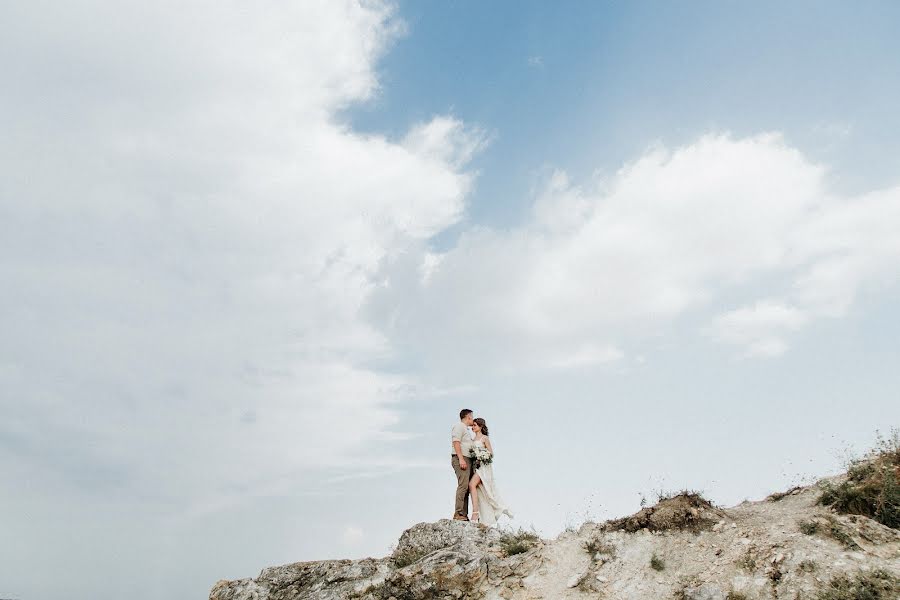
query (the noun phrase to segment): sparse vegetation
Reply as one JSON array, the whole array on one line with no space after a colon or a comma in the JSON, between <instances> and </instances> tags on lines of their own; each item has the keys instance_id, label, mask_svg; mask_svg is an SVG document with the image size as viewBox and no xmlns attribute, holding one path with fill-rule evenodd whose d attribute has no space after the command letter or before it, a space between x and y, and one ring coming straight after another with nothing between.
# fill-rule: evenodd
<instances>
[{"instance_id":1,"label":"sparse vegetation","mask_svg":"<svg viewBox=\"0 0 900 600\"><path fill-rule=\"evenodd\" d=\"M260 585L283 581L299 581L297 592L309 595L327 591L335 597L362 600L393 597L402 600L437 597L476 598L499 591L507 595L533 595L601 598L617 595L632 598L744 600L775 597L796 600L900 600L900 573L896 572L898 530L886 527L863 515L845 514L817 504L825 483L793 493L790 489L766 502L755 501L729 508L718 508L694 492L685 491L672 495L660 494L658 503L624 519L581 525L576 532L553 540L541 539L533 527L506 526L498 530L446 520L413 525L387 553L388 558L302 563L267 572L259 578ZM233 596L242 583L216 582L216 599ZM687 533L700 522L714 518L710 532ZM869 464L852 473L853 480L861 480L858 472L873 473ZM823 480L839 482L847 478L841 475ZM847 552L862 545L866 550Z\"/></svg>"},{"instance_id":2,"label":"sparse vegetation","mask_svg":"<svg viewBox=\"0 0 900 600\"><path fill-rule=\"evenodd\" d=\"M826 529L826 532L828 536L842 544L849 549L859 549L860 547L846 531L837 519L833 517L828 517L828 525Z\"/></svg>"},{"instance_id":3,"label":"sparse vegetation","mask_svg":"<svg viewBox=\"0 0 900 600\"><path fill-rule=\"evenodd\" d=\"M578 533L581 528L588 524L596 523L591 511L591 504L589 501L587 507L582 512L572 513L566 513L564 531L571 533Z\"/></svg>"},{"instance_id":4,"label":"sparse vegetation","mask_svg":"<svg viewBox=\"0 0 900 600\"><path fill-rule=\"evenodd\" d=\"M815 600L896 600L900 595L900 580L883 569L867 572L859 572L853 577L842 575L835 577L829 581L825 588L818 593Z\"/></svg>"},{"instance_id":5,"label":"sparse vegetation","mask_svg":"<svg viewBox=\"0 0 900 600\"><path fill-rule=\"evenodd\" d=\"M766 499L771 502L777 502L781 500L785 497L793 494L802 489L801 486L794 486L789 489L783 492L776 492L769 495Z\"/></svg>"},{"instance_id":6,"label":"sparse vegetation","mask_svg":"<svg viewBox=\"0 0 900 600\"><path fill-rule=\"evenodd\" d=\"M811 573L817 571L817 565L815 561L809 560L808 559L800 562L798 566L799 571L805 573Z\"/></svg>"},{"instance_id":7,"label":"sparse vegetation","mask_svg":"<svg viewBox=\"0 0 900 600\"><path fill-rule=\"evenodd\" d=\"M632 532L644 529L652 531L686 530L697 533L710 527L725 514L716 508L697 491L683 490L673 494L658 493L658 503L651 507L645 507L631 516L609 521L604 525L605 529Z\"/></svg>"},{"instance_id":8,"label":"sparse vegetation","mask_svg":"<svg viewBox=\"0 0 900 600\"><path fill-rule=\"evenodd\" d=\"M597 554L606 555L610 558L615 558L615 546L606 542L603 538L595 537L584 542L583 546L586 552L593 557L597 555Z\"/></svg>"},{"instance_id":9,"label":"sparse vegetation","mask_svg":"<svg viewBox=\"0 0 900 600\"><path fill-rule=\"evenodd\" d=\"M688 600L693 597L693 594L689 594L689 590L697 587L702 584L700 580L696 575L691 575L687 576L682 576L679 580L674 596L675 600Z\"/></svg>"},{"instance_id":10,"label":"sparse vegetation","mask_svg":"<svg viewBox=\"0 0 900 600\"><path fill-rule=\"evenodd\" d=\"M893 429L887 438L878 437L875 449L868 457L851 462L848 468L846 480L837 485L826 485L819 501L822 505L830 506L840 513L863 515L874 519L891 528L900 529L900 469L900 430Z\"/></svg>"},{"instance_id":11,"label":"sparse vegetation","mask_svg":"<svg viewBox=\"0 0 900 600\"><path fill-rule=\"evenodd\" d=\"M692 498L697 499L703 503L711 505L703 496L703 492L700 490L685 488L674 492L661 489L654 492L657 503L662 502L680 497Z\"/></svg>"},{"instance_id":12,"label":"sparse vegetation","mask_svg":"<svg viewBox=\"0 0 900 600\"><path fill-rule=\"evenodd\" d=\"M836 518L831 515L824 517L824 521L819 519L798 522L798 526L801 532L807 535L823 534L837 541L849 549L859 549L859 545L855 541Z\"/></svg>"},{"instance_id":13,"label":"sparse vegetation","mask_svg":"<svg viewBox=\"0 0 900 600\"><path fill-rule=\"evenodd\" d=\"M819 532L820 528L819 522L814 520L810 520L808 521L802 521L798 523L799 528L801 532L807 535L814 535Z\"/></svg>"},{"instance_id":14,"label":"sparse vegetation","mask_svg":"<svg viewBox=\"0 0 900 600\"><path fill-rule=\"evenodd\" d=\"M528 551L536 545L540 538L535 532L525 530L521 528L520 529L503 533L499 542L503 551L506 556L510 556L523 553Z\"/></svg>"},{"instance_id":15,"label":"sparse vegetation","mask_svg":"<svg viewBox=\"0 0 900 600\"><path fill-rule=\"evenodd\" d=\"M751 573L755 571L757 567L757 563L756 558L753 552L748 550L735 564L746 571Z\"/></svg>"}]
</instances>

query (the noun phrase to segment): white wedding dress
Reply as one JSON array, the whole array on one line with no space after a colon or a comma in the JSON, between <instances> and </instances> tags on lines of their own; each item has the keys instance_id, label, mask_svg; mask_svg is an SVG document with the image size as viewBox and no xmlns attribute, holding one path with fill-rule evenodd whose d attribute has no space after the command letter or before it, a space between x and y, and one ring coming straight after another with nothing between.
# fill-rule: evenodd
<instances>
[{"instance_id":1,"label":"white wedding dress","mask_svg":"<svg viewBox=\"0 0 900 600\"><path fill-rule=\"evenodd\" d=\"M475 472L481 480L477 488L478 507L479 515L478 522L490 526L494 526L500 516L504 514L513 519L513 514L500 496L493 473L492 464L481 464ZM485 448L483 439L477 439L473 443Z\"/></svg>"}]
</instances>

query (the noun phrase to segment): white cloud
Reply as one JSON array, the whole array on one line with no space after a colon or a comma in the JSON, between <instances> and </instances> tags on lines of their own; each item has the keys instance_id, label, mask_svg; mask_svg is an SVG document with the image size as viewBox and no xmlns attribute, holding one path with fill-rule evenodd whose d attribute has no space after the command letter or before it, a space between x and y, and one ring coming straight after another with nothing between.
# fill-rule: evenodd
<instances>
[{"instance_id":1,"label":"white cloud","mask_svg":"<svg viewBox=\"0 0 900 600\"><path fill-rule=\"evenodd\" d=\"M451 117L444 116L434 118L428 122L418 124L412 128L403 141L403 146L418 156L432 158L437 161L439 165L452 165L456 167L464 167L480 149L490 142L485 133L475 128L466 127L462 121Z\"/></svg>"},{"instance_id":2,"label":"white cloud","mask_svg":"<svg viewBox=\"0 0 900 600\"><path fill-rule=\"evenodd\" d=\"M484 138L458 120L442 116L418 125L401 141L355 134L341 122L340 109L377 94L376 61L402 27L387 4L343 2L266 3L249 8L237 2L103 4L86 1L59 5L52 16L28 3L15 4L0 27L0 56L9 80L0 102L1 150L6 176L0 182L3 299L0 320L0 398L9 445L0 460L29 462L35 475L93 489L107 486L202 511L312 465L341 464L347 452L381 436L397 421L393 403L409 378L377 372L367 365L389 351L386 340L359 316L382 262L458 221L472 179L465 166Z\"/></svg>"},{"instance_id":3,"label":"white cloud","mask_svg":"<svg viewBox=\"0 0 900 600\"><path fill-rule=\"evenodd\" d=\"M714 318L709 333L719 341L746 346L748 356L776 356L784 353L788 346L785 335L802 327L809 320L806 314L794 307L770 300L761 302L725 313Z\"/></svg>"},{"instance_id":4,"label":"white cloud","mask_svg":"<svg viewBox=\"0 0 900 600\"><path fill-rule=\"evenodd\" d=\"M439 257L428 255L422 264L428 278L409 278L403 274L415 258L405 257L389 270L374 306L390 336L415 349L438 372L452 367L466 373L540 365L555 367L603 362L598 357L617 357L628 348L668 330L674 320L691 314L701 318L736 301L750 308L727 309L707 330L719 341L743 346L749 355L772 356L786 351L790 333L819 317L843 315L859 291L900 267L900 244L892 233L900 224L900 187L855 198L840 198L826 186L826 168L811 161L774 132L738 139L726 134L710 134L673 151L657 145L613 175L585 186L574 185L564 171L554 171L535 200L530 221L512 230L471 229L463 234L456 246ZM615 348L605 355L584 348ZM783 300L757 303L758 297L779 297Z\"/></svg>"}]
</instances>

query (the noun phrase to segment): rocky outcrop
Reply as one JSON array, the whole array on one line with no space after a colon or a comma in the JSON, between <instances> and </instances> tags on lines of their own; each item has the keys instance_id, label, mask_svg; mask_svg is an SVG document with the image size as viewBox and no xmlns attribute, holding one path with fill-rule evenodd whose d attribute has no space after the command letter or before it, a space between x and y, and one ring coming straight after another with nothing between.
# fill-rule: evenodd
<instances>
[{"instance_id":1,"label":"rocky outcrop","mask_svg":"<svg viewBox=\"0 0 900 600\"><path fill-rule=\"evenodd\" d=\"M391 557L353 561L303 562L264 569L256 579L217 582L210 594L210 600L340 600L349 599L372 600L392 599L399 600L485 598L485 590L508 591L500 597L511 597L513 590L520 588L522 579L536 568L539 562L539 544L531 551L508 556L503 547L503 538L500 532L482 525L450 520L443 520L433 523L422 523L404 531Z\"/></svg>"},{"instance_id":2,"label":"rocky outcrop","mask_svg":"<svg viewBox=\"0 0 900 600\"><path fill-rule=\"evenodd\" d=\"M470 523L446 520L418 524L403 533L392 556L376 559L306 562L264 569L257 578L217 582L210 594L210 600L282 600L331 599L392 600L447 599L525 600L573 598L641 599L672 598L703 600L794 598L854 598L859 596L823 595L840 586L864 585L883 590L870 598L900 599L900 532L864 516L838 514L818 502L821 486L810 486L727 509L716 508L697 496L677 495L627 518L600 524L587 523L552 540L536 540L523 533L505 533Z\"/></svg>"}]
</instances>

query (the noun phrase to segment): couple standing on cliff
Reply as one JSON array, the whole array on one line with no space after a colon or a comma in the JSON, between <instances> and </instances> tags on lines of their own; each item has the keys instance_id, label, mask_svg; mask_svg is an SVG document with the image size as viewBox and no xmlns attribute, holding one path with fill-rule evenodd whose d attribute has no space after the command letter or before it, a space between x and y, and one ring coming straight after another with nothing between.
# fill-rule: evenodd
<instances>
[{"instance_id":1,"label":"couple standing on cliff","mask_svg":"<svg viewBox=\"0 0 900 600\"><path fill-rule=\"evenodd\" d=\"M451 463L457 478L454 519L468 521L468 503L470 496L472 501L472 521L492 526L503 513L512 518L512 514L499 495L493 474L493 449L488 434L488 428L484 418L474 418L473 410L463 409L459 413L460 421L451 428Z\"/></svg>"}]
</instances>

